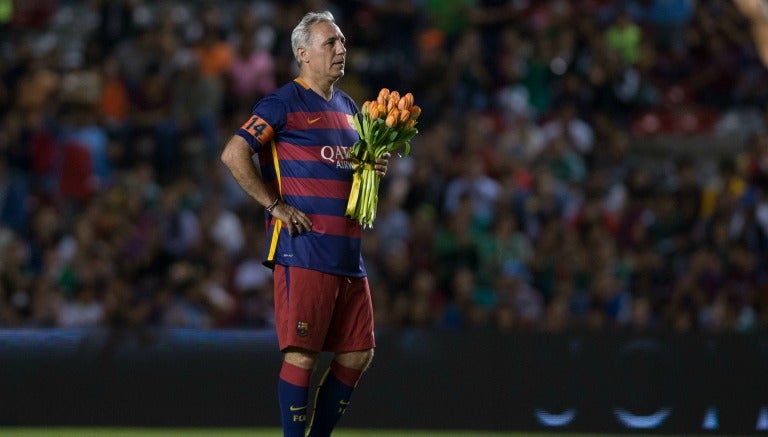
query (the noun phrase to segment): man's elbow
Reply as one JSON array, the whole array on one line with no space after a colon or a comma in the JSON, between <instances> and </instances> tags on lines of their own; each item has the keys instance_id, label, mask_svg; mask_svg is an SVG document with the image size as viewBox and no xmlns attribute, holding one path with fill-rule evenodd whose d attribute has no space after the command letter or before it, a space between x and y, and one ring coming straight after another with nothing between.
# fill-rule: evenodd
<instances>
[{"instance_id":1,"label":"man's elbow","mask_svg":"<svg viewBox=\"0 0 768 437\"><path fill-rule=\"evenodd\" d=\"M238 160L239 152L238 154L240 148L231 140L226 144L220 156L220 160L226 165L231 168L234 163Z\"/></svg>"},{"instance_id":2,"label":"man's elbow","mask_svg":"<svg viewBox=\"0 0 768 437\"><path fill-rule=\"evenodd\" d=\"M232 154L231 149L228 144L222 151L220 155L220 159L223 163L229 167L232 160Z\"/></svg>"}]
</instances>

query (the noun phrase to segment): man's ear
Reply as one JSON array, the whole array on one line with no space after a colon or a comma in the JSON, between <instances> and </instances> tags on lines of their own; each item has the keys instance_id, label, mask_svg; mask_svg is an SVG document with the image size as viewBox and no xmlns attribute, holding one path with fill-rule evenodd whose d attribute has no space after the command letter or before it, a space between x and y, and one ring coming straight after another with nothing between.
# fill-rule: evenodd
<instances>
[{"instance_id":1,"label":"man's ear","mask_svg":"<svg viewBox=\"0 0 768 437\"><path fill-rule=\"evenodd\" d=\"M308 61L308 54L306 49L302 47L297 48L297 52L302 63L304 63Z\"/></svg>"}]
</instances>

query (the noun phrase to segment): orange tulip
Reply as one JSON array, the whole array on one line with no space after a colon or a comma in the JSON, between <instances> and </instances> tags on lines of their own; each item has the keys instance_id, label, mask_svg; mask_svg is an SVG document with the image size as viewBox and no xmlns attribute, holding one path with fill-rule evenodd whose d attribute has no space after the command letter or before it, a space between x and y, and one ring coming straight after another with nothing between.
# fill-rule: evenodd
<instances>
[{"instance_id":1,"label":"orange tulip","mask_svg":"<svg viewBox=\"0 0 768 437\"><path fill-rule=\"evenodd\" d=\"M377 107L378 108L379 116L376 118L385 118L388 113L388 111L386 105L384 104L379 103Z\"/></svg>"},{"instance_id":2,"label":"orange tulip","mask_svg":"<svg viewBox=\"0 0 768 437\"><path fill-rule=\"evenodd\" d=\"M390 97L390 98L387 103L387 111L388 113L392 111L393 109L397 108L397 101L396 101Z\"/></svg>"},{"instance_id":3,"label":"orange tulip","mask_svg":"<svg viewBox=\"0 0 768 437\"><path fill-rule=\"evenodd\" d=\"M369 112L369 116L371 119L375 119L379 118L380 115L379 106L378 104L370 104Z\"/></svg>"},{"instance_id":4,"label":"orange tulip","mask_svg":"<svg viewBox=\"0 0 768 437\"><path fill-rule=\"evenodd\" d=\"M392 115L390 115L386 118L385 122L386 126L392 128L397 124L398 119Z\"/></svg>"},{"instance_id":5,"label":"orange tulip","mask_svg":"<svg viewBox=\"0 0 768 437\"><path fill-rule=\"evenodd\" d=\"M404 124L408 122L411 118L411 116L410 111L406 110L402 110L400 111L399 112L399 121Z\"/></svg>"},{"instance_id":6,"label":"orange tulip","mask_svg":"<svg viewBox=\"0 0 768 437\"><path fill-rule=\"evenodd\" d=\"M418 118L421 114L421 108L417 105L413 105L410 109L411 118L414 120L418 119Z\"/></svg>"},{"instance_id":7,"label":"orange tulip","mask_svg":"<svg viewBox=\"0 0 768 437\"><path fill-rule=\"evenodd\" d=\"M412 107L414 102L414 98L412 94L408 93L401 97L401 98L398 104L398 108L401 110L408 110Z\"/></svg>"},{"instance_id":8,"label":"orange tulip","mask_svg":"<svg viewBox=\"0 0 768 437\"><path fill-rule=\"evenodd\" d=\"M397 120L399 120L400 114L398 109L397 108L393 108L388 112L388 116L392 116Z\"/></svg>"},{"instance_id":9,"label":"orange tulip","mask_svg":"<svg viewBox=\"0 0 768 437\"><path fill-rule=\"evenodd\" d=\"M397 103L400 99L400 95L398 91L395 90L390 92L389 98Z\"/></svg>"},{"instance_id":10,"label":"orange tulip","mask_svg":"<svg viewBox=\"0 0 768 437\"><path fill-rule=\"evenodd\" d=\"M378 96L377 101L380 104L384 104L385 106L390 95L390 92L388 88L382 88Z\"/></svg>"},{"instance_id":11,"label":"orange tulip","mask_svg":"<svg viewBox=\"0 0 768 437\"><path fill-rule=\"evenodd\" d=\"M365 101L361 106L361 112L363 115L367 115L369 112L369 107L370 103L369 101Z\"/></svg>"}]
</instances>

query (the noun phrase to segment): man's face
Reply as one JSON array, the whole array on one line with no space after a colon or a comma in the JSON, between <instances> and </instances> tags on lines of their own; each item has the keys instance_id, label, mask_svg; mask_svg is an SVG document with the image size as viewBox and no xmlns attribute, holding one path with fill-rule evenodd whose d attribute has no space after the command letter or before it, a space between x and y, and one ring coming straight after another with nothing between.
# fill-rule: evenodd
<instances>
[{"instance_id":1,"label":"man's face","mask_svg":"<svg viewBox=\"0 0 768 437\"><path fill-rule=\"evenodd\" d=\"M326 77L335 80L341 78L344 74L346 49L344 45L345 38L338 26L332 23L324 22L319 22L312 25L311 30L311 36L308 45L301 56L306 68L316 77Z\"/></svg>"}]
</instances>

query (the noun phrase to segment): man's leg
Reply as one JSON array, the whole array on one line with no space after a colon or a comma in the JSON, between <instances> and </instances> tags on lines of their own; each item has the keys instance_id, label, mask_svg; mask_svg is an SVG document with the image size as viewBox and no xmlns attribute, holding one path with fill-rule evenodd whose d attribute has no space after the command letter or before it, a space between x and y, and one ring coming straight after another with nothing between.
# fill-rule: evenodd
<instances>
[{"instance_id":1,"label":"man's leg","mask_svg":"<svg viewBox=\"0 0 768 437\"><path fill-rule=\"evenodd\" d=\"M278 387L279 403L283 428L285 437L304 437L307 420L310 414L307 410L308 390L311 375L316 363L318 353L322 348L333 309L333 300L338 280L328 285L328 279L333 276L305 269L276 265L274 272L275 325L280 349L284 354Z\"/></svg>"},{"instance_id":2,"label":"man's leg","mask_svg":"<svg viewBox=\"0 0 768 437\"><path fill-rule=\"evenodd\" d=\"M348 405L352 394L362 374L368 368L373 356L373 349L368 350L337 353L323 377L316 391L314 410L310 423L308 437L325 437L330 436L331 432Z\"/></svg>"},{"instance_id":3,"label":"man's leg","mask_svg":"<svg viewBox=\"0 0 768 437\"><path fill-rule=\"evenodd\" d=\"M278 384L278 394L283 432L284 437L304 437L306 428L308 400L308 389L311 375L317 359L317 353L297 348L289 348L285 351Z\"/></svg>"}]
</instances>

